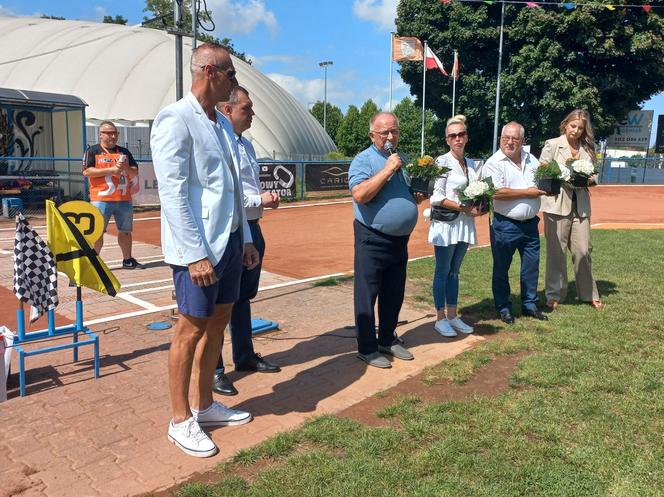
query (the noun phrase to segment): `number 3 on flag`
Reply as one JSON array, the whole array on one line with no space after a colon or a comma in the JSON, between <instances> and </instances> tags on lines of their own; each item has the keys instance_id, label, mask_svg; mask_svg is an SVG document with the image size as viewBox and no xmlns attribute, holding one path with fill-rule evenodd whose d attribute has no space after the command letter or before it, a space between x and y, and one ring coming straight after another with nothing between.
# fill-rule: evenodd
<instances>
[{"instance_id":1,"label":"number 3 on flag","mask_svg":"<svg viewBox=\"0 0 664 497\"><path fill-rule=\"evenodd\" d=\"M98 208L88 202L80 201L69 201L59 206L62 215L68 218L78 229L91 246L95 243L103 233L104 224L102 215Z\"/></svg>"}]
</instances>

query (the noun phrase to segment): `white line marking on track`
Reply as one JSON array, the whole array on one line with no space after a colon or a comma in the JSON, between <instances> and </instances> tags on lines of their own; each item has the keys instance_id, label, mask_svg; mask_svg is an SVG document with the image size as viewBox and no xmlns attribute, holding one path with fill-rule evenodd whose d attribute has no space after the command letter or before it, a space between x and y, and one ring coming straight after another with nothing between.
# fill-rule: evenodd
<instances>
[{"instance_id":1,"label":"white line marking on track","mask_svg":"<svg viewBox=\"0 0 664 497\"><path fill-rule=\"evenodd\" d=\"M147 310L156 311L162 310L159 307L149 302L140 299L133 296L126 292L121 292L116 294L116 296Z\"/></svg>"},{"instance_id":2,"label":"white line marking on track","mask_svg":"<svg viewBox=\"0 0 664 497\"><path fill-rule=\"evenodd\" d=\"M352 200L343 200L339 201L323 202L306 204L292 205L287 205L279 206L277 210L289 209L296 208L300 208L318 206L330 205L343 204L352 203Z\"/></svg>"},{"instance_id":3,"label":"white line marking on track","mask_svg":"<svg viewBox=\"0 0 664 497\"><path fill-rule=\"evenodd\" d=\"M162 286L156 287L146 288L138 290L134 290L126 292L122 292L128 295L134 295L144 293L150 293L150 292L174 288L174 287L175 286L173 284ZM172 279L170 280L164 280L167 281L172 281Z\"/></svg>"},{"instance_id":4,"label":"white line marking on track","mask_svg":"<svg viewBox=\"0 0 664 497\"><path fill-rule=\"evenodd\" d=\"M614 226L618 225L627 226L664 226L664 223L656 223L658 222L648 223L620 222L604 222L602 223L596 223L591 225L591 227L596 227L608 225Z\"/></svg>"},{"instance_id":5,"label":"white line marking on track","mask_svg":"<svg viewBox=\"0 0 664 497\"><path fill-rule=\"evenodd\" d=\"M131 287L144 286L151 284L163 283L172 281L172 278L166 278L168 279L152 280L135 283L123 284L122 287L123 289Z\"/></svg>"},{"instance_id":6,"label":"white line marking on track","mask_svg":"<svg viewBox=\"0 0 664 497\"><path fill-rule=\"evenodd\" d=\"M144 310L131 312L92 320L84 322L84 325L88 326L105 323L128 318L136 317L140 316L168 310L177 308L177 304L171 304L173 305L166 306L152 310Z\"/></svg>"}]
</instances>

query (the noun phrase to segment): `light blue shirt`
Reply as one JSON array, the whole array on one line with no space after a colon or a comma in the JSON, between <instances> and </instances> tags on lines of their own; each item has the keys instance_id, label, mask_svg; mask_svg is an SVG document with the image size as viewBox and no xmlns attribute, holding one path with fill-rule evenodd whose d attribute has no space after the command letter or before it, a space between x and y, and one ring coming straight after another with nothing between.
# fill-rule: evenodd
<instances>
[{"instance_id":1,"label":"light blue shirt","mask_svg":"<svg viewBox=\"0 0 664 497\"><path fill-rule=\"evenodd\" d=\"M405 173L400 168L385 184L373 199L365 204L353 203L355 219L364 225L388 235L397 236L410 235L417 222L418 212L417 205L407 183ZM387 157L378 150L376 146L372 146L361 152L353 159L349 171L349 187L351 191L354 187L376 175L384 168Z\"/></svg>"}]
</instances>

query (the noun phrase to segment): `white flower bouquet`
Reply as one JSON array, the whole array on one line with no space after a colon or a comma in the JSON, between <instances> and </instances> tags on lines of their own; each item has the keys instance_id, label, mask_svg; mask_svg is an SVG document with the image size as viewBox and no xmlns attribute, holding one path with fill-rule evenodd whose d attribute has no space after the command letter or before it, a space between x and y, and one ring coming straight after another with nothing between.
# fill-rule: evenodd
<instances>
[{"instance_id":1,"label":"white flower bouquet","mask_svg":"<svg viewBox=\"0 0 664 497\"><path fill-rule=\"evenodd\" d=\"M481 180L473 181L468 184L463 190L457 191L462 204L471 205L478 208L479 212L487 212L492 198L496 191L496 190L491 177L488 177Z\"/></svg>"},{"instance_id":2,"label":"white flower bouquet","mask_svg":"<svg viewBox=\"0 0 664 497\"><path fill-rule=\"evenodd\" d=\"M576 160L568 159L567 162L567 168L570 173L571 178L566 180L573 186L580 187L587 187L588 185L589 177L597 173L597 168L591 161L583 159Z\"/></svg>"},{"instance_id":3,"label":"white flower bouquet","mask_svg":"<svg viewBox=\"0 0 664 497\"><path fill-rule=\"evenodd\" d=\"M596 173L596 169L594 165L591 161L585 160L577 160L572 162L570 166L571 173L578 175L582 175L588 177Z\"/></svg>"}]
</instances>

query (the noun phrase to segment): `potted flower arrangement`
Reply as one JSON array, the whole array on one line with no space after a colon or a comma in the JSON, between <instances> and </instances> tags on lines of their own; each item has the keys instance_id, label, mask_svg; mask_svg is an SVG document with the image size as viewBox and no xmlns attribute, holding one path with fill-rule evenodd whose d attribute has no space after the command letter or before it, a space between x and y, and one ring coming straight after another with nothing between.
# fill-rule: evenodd
<instances>
[{"instance_id":1,"label":"potted flower arrangement","mask_svg":"<svg viewBox=\"0 0 664 497\"><path fill-rule=\"evenodd\" d=\"M488 177L481 180L471 182L462 190L458 191L459 198L464 205L471 205L476 208L477 208L480 213L484 213L488 212L490 207L493 196L495 194L496 190L491 177Z\"/></svg>"},{"instance_id":2,"label":"potted flower arrangement","mask_svg":"<svg viewBox=\"0 0 664 497\"><path fill-rule=\"evenodd\" d=\"M432 157L428 155L414 158L410 163L405 166L406 171L410 178L410 191L415 192L422 193L429 196L433 193L435 181L442 175L450 170L450 168L438 166Z\"/></svg>"},{"instance_id":3,"label":"potted flower arrangement","mask_svg":"<svg viewBox=\"0 0 664 497\"><path fill-rule=\"evenodd\" d=\"M581 160L568 159L567 165L571 174L570 185L577 187L587 187L590 177L598 172L596 166L591 161L580 159Z\"/></svg>"},{"instance_id":4,"label":"potted flower arrangement","mask_svg":"<svg viewBox=\"0 0 664 497\"><path fill-rule=\"evenodd\" d=\"M568 181L571 175L569 170L566 166L561 168L555 160L550 160L552 161L542 163L535 172L534 177L537 184L537 188L547 193L556 195L560 193L561 183L563 181Z\"/></svg>"}]
</instances>

